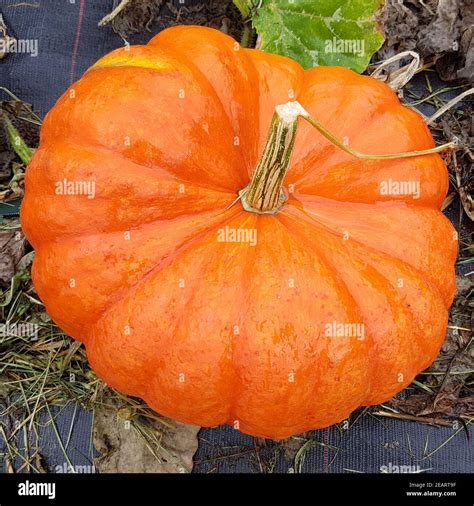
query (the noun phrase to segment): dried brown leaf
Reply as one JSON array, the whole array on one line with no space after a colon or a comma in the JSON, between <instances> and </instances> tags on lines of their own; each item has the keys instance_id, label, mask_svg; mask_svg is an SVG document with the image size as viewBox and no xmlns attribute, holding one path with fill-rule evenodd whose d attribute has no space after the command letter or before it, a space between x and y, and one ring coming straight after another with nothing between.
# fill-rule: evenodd
<instances>
[{"instance_id":1,"label":"dried brown leaf","mask_svg":"<svg viewBox=\"0 0 474 506\"><path fill-rule=\"evenodd\" d=\"M119 401L109 398L107 402L107 407L96 407L94 418L93 439L95 447L103 455L95 460L95 469L101 473L185 473L192 471L193 461L193 456L198 446L197 434L200 427L185 424L171 420L165 418L166 424L156 421L133 416L133 412L129 409L125 412ZM127 420L127 416L131 416L131 420Z\"/></svg>"},{"instance_id":2,"label":"dried brown leaf","mask_svg":"<svg viewBox=\"0 0 474 506\"><path fill-rule=\"evenodd\" d=\"M6 286L10 284L10 280L14 275L17 269L17 265L24 254L26 241L24 236L20 231L0 230L0 283Z\"/></svg>"},{"instance_id":3,"label":"dried brown leaf","mask_svg":"<svg viewBox=\"0 0 474 506\"><path fill-rule=\"evenodd\" d=\"M435 62L438 73L443 80L449 81L462 78L472 80L474 76L472 70L473 60L472 31L474 13L471 0L426 0L422 2L415 0L406 0L402 3L398 0L386 0L381 19L386 37L386 42L377 55L377 60L384 60L398 53L408 50L414 50L420 53L424 61Z\"/></svg>"}]
</instances>

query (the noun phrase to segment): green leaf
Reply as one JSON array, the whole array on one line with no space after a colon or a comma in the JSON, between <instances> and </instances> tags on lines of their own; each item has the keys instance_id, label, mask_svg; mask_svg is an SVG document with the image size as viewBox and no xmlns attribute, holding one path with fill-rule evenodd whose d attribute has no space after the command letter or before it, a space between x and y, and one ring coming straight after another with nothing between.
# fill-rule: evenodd
<instances>
[{"instance_id":1,"label":"green leaf","mask_svg":"<svg viewBox=\"0 0 474 506\"><path fill-rule=\"evenodd\" d=\"M375 21L375 14L383 4L383 0L263 0L259 9L254 9L252 23L261 38L260 48L265 51L290 57L299 62L305 69L320 65L341 66L350 68L360 73L366 69L372 55L382 46L384 38Z\"/></svg>"}]
</instances>

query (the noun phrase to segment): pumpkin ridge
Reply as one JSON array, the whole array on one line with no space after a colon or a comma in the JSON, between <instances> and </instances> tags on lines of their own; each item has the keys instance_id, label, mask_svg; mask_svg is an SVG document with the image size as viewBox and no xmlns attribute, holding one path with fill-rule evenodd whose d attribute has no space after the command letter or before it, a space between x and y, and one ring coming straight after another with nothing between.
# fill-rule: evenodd
<instances>
[{"instance_id":1,"label":"pumpkin ridge","mask_svg":"<svg viewBox=\"0 0 474 506\"><path fill-rule=\"evenodd\" d=\"M98 71L121 67L122 68L133 68L154 71L164 71L168 70L173 67L167 67L163 66L161 69L159 66L154 66L146 64L140 65L142 64L128 64L125 62L123 63L100 64L95 64L89 69L88 69L84 75L94 72L98 72ZM176 72L180 72L174 68Z\"/></svg>"},{"instance_id":2,"label":"pumpkin ridge","mask_svg":"<svg viewBox=\"0 0 474 506\"><path fill-rule=\"evenodd\" d=\"M368 129L378 122L385 123L385 116L394 116L403 117L404 120L408 120L408 118L418 118L418 112L415 117L411 114L415 112L399 102L398 102L395 108L392 104L386 104L371 118L371 123L366 127ZM417 137L410 133L407 128L405 133L410 141L413 141L415 136L415 142L411 145L410 144L397 148L400 152L406 151L429 149L435 146L435 142L431 136L431 134L427 135L426 131L423 131L422 127L425 126L420 115L417 127L418 131ZM355 145L357 140L362 138L365 132L359 130L355 132L353 141ZM440 156L436 154L426 155L424 156ZM380 131L377 127L375 131ZM396 159L391 161L397 161Z\"/></svg>"},{"instance_id":3,"label":"pumpkin ridge","mask_svg":"<svg viewBox=\"0 0 474 506\"><path fill-rule=\"evenodd\" d=\"M142 68L110 67L88 72L63 94L48 113L43 123L40 144L48 145L51 139L72 139L74 143L85 143L118 152L135 163L143 165L144 151L140 143L146 142L155 152L147 156L146 163L152 161L151 166L166 163L167 171L176 166L176 174L178 178L184 174L199 182L205 181L211 185L235 192L246 180L246 172L239 170L242 159L241 150L235 147L232 140L234 133L233 126L215 90L202 73L183 62L176 72L165 74ZM186 97L195 103L199 116L189 114L184 107L185 101L179 97L180 89L188 90ZM215 154L213 162L224 162L225 167L221 170L219 165L212 169L203 153L203 146ZM104 100L102 111L108 110L107 118L98 107L95 121L88 126L86 117L94 111L97 100ZM133 129L143 127L137 119L141 114L151 132L141 132L139 137ZM196 164L185 168L183 159L177 159L176 153L185 154L189 150L186 159ZM133 121L129 121L126 111L137 107L138 114ZM121 95L113 99L110 92L123 83ZM129 136L134 142L126 148L121 140ZM171 142L179 141L172 151L163 139L167 139ZM171 116L167 103L175 105L175 116ZM166 115L162 120L158 107L165 109ZM208 121L212 131L206 133L204 126ZM143 97L141 103L135 93L140 91ZM76 95L72 106L71 95L73 90ZM161 125L161 131L155 129L155 124ZM150 52L157 51L157 47L150 47ZM160 85L165 91L159 95ZM105 140L98 143L103 133ZM214 138L219 138L217 145Z\"/></svg>"},{"instance_id":4,"label":"pumpkin ridge","mask_svg":"<svg viewBox=\"0 0 474 506\"><path fill-rule=\"evenodd\" d=\"M321 248L317 247L315 242L311 242L310 245L313 250L317 255L319 259L323 262L332 273L335 279L344 286L358 312L362 319L362 312L359 305L352 295L351 291L342 276L338 272L334 264L325 254L321 252ZM287 229L288 233L300 243L306 244L299 229L290 229L286 223L280 218L285 217L289 217L294 220L298 221L298 217L291 217L287 214L282 214L282 216L276 215L279 222ZM365 379L367 386L365 394L361 397L365 398L371 390L372 384L373 371L370 371L367 375ZM373 339L371 335L369 340L365 340L365 344L364 349L368 357L370 358L370 354L369 344L372 344Z\"/></svg>"},{"instance_id":5,"label":"pumpkin ridge","mask_svg":"<svg viewBox=\"0 0 474 506\"><path fill-rule=\"evenodd\" d=\"M93 149L107 152L117 157L139 166L141 168L152 170L158 168L176 180L177 184L182 183L191 185L196 188L200 188L226 194L234 194L235 192L234 188L226 187L212 186L204 184L199 184L197 179L183 179L170 171L168 167L166 167L161 163L159 167L147 165L131 157L104 144L96 143L95 144L88 141L80 141L79 137L69 136L66 141L42 143L40 148L46 150L50 148L54 148L57 144L68 145L82 149L89 150ZM151 173L149 177L153 177ZM157 173L155 177L159 176ZM217 184L219 181L215 180Z\"/></svg>"},{"instance_id":6,"label":"pumpkin ridge","mask_svg":"<svg viewBox=\"0 0 474 506\"><path fill-rule=\"evenodd\" d=\"M333 132L339 131L339 136L350 135L351 147L368 132L372 131L371 137L373 141L371 147L364 149L370 153L377 153L382 145L386 144L386 140L376 143L377 138L382 141L383 130L375 126L385 121L383 117L388 117L393 127L399 129L394 138L396 143L399 147L393 151L406 152L406 146L414 141L414 146L425 145L434 146L434 141L421 116L416 112L402 104L396 94L387 85L365 76L360 76L349 70L347 88L355 90L356 95L352 94L347 95L345 85L342 95L345 99L337 104L337 110L333 112L331 117L326 118L327 112L323 108L321 121ZM320 146L317 137L305 128L304 143L296 144L295 152L296 158L289 171L289 181L298 186L308 185L311 181L312 175L318 172L317 160L320 156L324 160L325 172L330 172L332 165L338 165L352 159L349 155L334 146L329 155L324 154L325 140ZM299 98L307 110L311 111L313 105L318 110L317 98L312 86L321 87L316 69L305 70L305 80L302 94ZM356 101L356 97L359 92L361 82L363 82L364 96L374 89L378 90L373 103L369 100L365 108L370 107L369 114L353 115L354 111L361 107L360 100ZM337 85L340 89L342 85L338 80L338 75L333 82L323 78L323 83ZM339 95L331 86L328 95L333 99ZM348 131L341 133L341 124L346 126ZM311 144L315 143L313 150L303 146ZM414 137L412 130L419 130L419 135ZM337 128L331 126L337 117ZM430 200L439 200L435 193ZM310 82L313 75L315 83Z\"/></svg>"},{"instance_id":7,"label":"pumpkin ridge","mask_svg":"<svg viewBox=\"0 0 474 506\"><path fill-rule=\"evenodd\" d=\"M24 229L33 245L70 237L84 237L104 233L127 232L138 229L143 225L157 224L172 220L218 214L227 208L234 198L234 193L219 192L191 184L187 185L186 195L179 195L178 190L180 180L165 177L144 166L143 171L131 161L121 162L113 150L104 150L98 153L94 150L84 151L83 147L75 145L74 150L69 143L63 144L48 145L37 150L29 167L25 177L26 194L20 211L23 221ZM81 181L92 180L97 188L97 194L91 200L85 196L75 196L71 198L57 193L57 185L62 183L64 177L64 182L77 180ZM121 210L115 207L112 214L108 212L113 206L117 197L125 208ZM94 164L99 163L104 160L104 171L95 171ZM124 169L116 177L114 173L115 167L119 162ZM69 157L66 165L61 165L59 161L63 153ZM33 210L37 207L45 209L39 215ZM30 192L30 188L42 188L41 192ZM36 225L33 229L30 223L35 216ZM122 199L122 191L130 193ZM67 172L60 172L67 166ZM143 185L147 185L146 189L141 190ZM153 184L146 184L150 180ZM133 176L134 170L137 176Z\"/></svg>"},{"instance_id":8,"label":"pumpkin ridge","mask_svg":"<svg viewBox=\"0 0 474 506\"><path fill-rule=\"evenodd\" d=\"M231 215L224 218L220 221L213 224L208 229L203 231L192 238L187 240L176 249L174 255L166 260L163 265L156 265L144 273L137 282L116 294L110 300L98 317L96 323L115 305L121 301L130 292L135 289L156 273L164 269L181 254L190 250L194 246L200 243L202 239L214 232L216 228L221 226L231 221L239 214L243 212L240 208L235 207L234 210L228 210Z\"/></svg>"},{"instance_id":9,"label":"pumpkin ridge","mask_svg":"<svg viewBox=\"0 0 474 506\"><path fill-rule=\"evenodd\" d=\"M351 180L351 177L357 177L356 170L359 174L359 178L351 181L355 188L362 188L356 192L357 200L352 194L344 193L344 185L332 189L331 195L319 194L325 183L323 178L330 172L329 168L321 179L314 180L314 173L298 182L299 191L295 192L305 196L327 198L338 202L345 203L373 204L377 202L384 203L391 202L401 202L418 207L430 207L438 211L447 192L448 183L443 160L437 155L429 155L438 157L433 159L431 181L427 179L428 168L421 161L421 157L409 159L403 159L404 161L387 160L383 165L374 161L363 160L345 161L340 161L333 166L336 172L344 170L342 182ZM368 189L360 186L366 184L368 176L373 184L379 186L381 182L381 172L385 172L383 178L384 182L391 176L387 173L390 168L396 173L399 169L405 169L406 166L412 168L420 182L421 187L420 191L424 196L419 199L412 199L410 195L401 195L379 200L372 198L363 198L361 194L367 194ZM434 192L428 185L433 183L434 178L439 186ZM410 177L408 171L405 171L404 176L399 178ZM411 202L412 200L416 200L416 204Z\"/></svg>"},{"instance_id":10,"label":"pumpkin ridge","mask_svg":"<svg viewBox=\"0 0 474 506\"><path fill-rule=\"evenodd\" d=\"M341 242L341 246L345 249L348 257L355 255L359 260L363 261L365 257L360 254L356 251L349 249L349 241L355 243L362 248L370 251L382 258L385 258L392 262L399 262L415 273L420 281L442 301L443 305L446 305L443 297L438 288L428 281L425 275L415 267L404 260L391 255L371 247L351 237L347 244L343 244L347 241ZM306 219L298 216L298 210L307 216L305 212L296 207L296 215L284 214L284 217L302 223L306 223ZM327 233L340 238L340 235L332 229L315 220L320 229ZM378 270L376 266L372 267L386 280L387 284L391 286L389 279Z\"/></svg>"},{"instance_id":11,"label":"pumpkin ridge","mask_svg":"<svg viewBox=\"0 0 474 506\"><path fill-rule=\"evenodd\" d=\"M399 209L407 212L415 217L421 217L424 221L428 217L430 218L429 223L436 222L446 230L442 231L446 234L452 233L454 229L450 221L438 210L426 205L416 207L407 205L405 202L386 202L378 209L386 209L390 211ZM428 269L424 262L419 268L404 257L398 257L362 241L363 240L359 239L355 241L374 251L382 252L394 258L398 258L411 267L416 270L418 274L423 273L423 276L429 280L431 285L438 290L448 308L451 304L453 295L454 295L454 281L452 291L445 291L442 283L451 281L450 279L438 278L430 274L432 269ZM443 273L449 274L453 272L444 268L446 263L454 262L457 252L457 248L450 247L448 251L445 251L443 256L434 256L432 252L437 251L428 246L428 252L422 258L429 258L428 264L432 264L441 261L443 265ZM400 237L407 239L400 243L419 244L416 240L417 236L407 235L404 230L397 231L397 243ZM347 203L345 207L347 209L352 206L356 208L360 206L375 212L377 204L367 204ZM367 228L368 234L363 237L371 237L372 231L383 231L383 224L376 224L376 226ZM315 219L307 210L297 207L305 214ZM456 246L458 244L453 240L450 245ZM364 227L363 221L359 228L362 231ZM431 230L430 234L436 232L436 230ZM391 229L390 233L393 234L395 231ZM312 204L307 199L306 203ZM392 220L394 216L389 216ZM425 228L428 226L423 224Z\"/></svg>"},{"instance_id":12,"label":"pumpkin ridge","mask_svg":"<svg viewBox=\"0 0 474 506\"><path fill-rule=\"evenodd\" d=\"M224 102L206 73L195 63L189 58L189 52L170 44L168 40L163 41L162 33L174 31L179 32L192 31L197 28L201 30L202 27L198 27L193 25L172 27L159 33L148 42L147 46L162 48L171 54L174 58L178 57L196 74L202 77L212 89L218 100L228 120L230 126L235 136L242 136L241 132L237 131L234 122L238 122L240 127L240 122L238 117L228 113ZM244 60L248 66L247 69L252 71L253 75L249 76L249 80L252 84L252 92L256 93L258 80L257 71L251 57L249 57L247 48L239 48L238 53L244 56ZM254 170L253 166L246 167L247 160L251 164L252 156L241 150L240 154L245 170L245 177ZM252 146L248 146L248 151L253 151L255 157L258 156L257 135L256 135ZM254 119L255 123L254 126L257 134L260 129L258 111L253 111L256 113ZM240 65L242 63L233 55L238 52L235 50L226 52L228 57L230 54L234 62ZM233 38L219 31L218 36L224 39L229 39L234 44L238 44ZM246 111L240 102L242 110L242 117L248 116L250 111ZM218 45L214 39L211 43L221 49L223 46L226 50L228 49L224 44ZM207 31L212 38L216 35L212 29ZM260 109L260 98L257 94L257 108ZM204 34L200 32L200 38ZM176 41L171 41L173 45Z\"/></svg>"},{"instance_id":13,"label":"pumpkin ridge","mask_svg":"<svg viewBox=\"0 0 474 506\"><path fill-rule=\"evenodd\" d=\"M229 117L226 112L222 101L209 81L204 73L200 71L198 67L193 64L194 63L184 56L181 57L186 60L185 65L192 75L198 74L202 79L208 83L210 89L212 89L215 97L221 106L225 116L229 121L231 127L235 134L235 132ZM149 66L139 65L128 65L122 64L118 65L116 64L96 66L97 62L94 66L87 70L83 77L91 72L97 72L97 71L120 67L125 68L134 68L153 71L162 69ZM143 46L144 47L156 48L158 46L148 45ZM113 149L99 144L100 147L107 149ZM174 53L171 49L167 48L167 52ZM175 72L179 74L180 70L175 69ZM179 54L176 51L175 54Z\"/></svg>"},{"instance_id":14,"label":"pumpkin ridge","mask_svg":"<svg viewBox=\"0 0 474 506\"><path fill-rule=\"evenodd\" d=\"M146 44L139 44L135 45L128 45L114 49L98 59L94 64L87 69L84 75L99 70L116 67L129 67L147 69L154 71L170 71L182 72L183 70L190 71L186 67L182 68L182 63L172 55L167 54L167 52L160 48Z\"/></svg>"},{"instance_id":15,"label":"pumpkin ridge","mask_svg":"<svg viewBox=\"0 0 474 506\"><path fill-rule=\"evenodd\" d=\"M86 150L98 150L107 152L113 155L150 171L158 169L162 171L176 181L177 184L184 183L182 184L190 185L196 188L232 195L235 195L235 190L230 188L214 186L210 186L205 184L199 184L197 180L189 179L182 179L168 170L170 169L162 164L155 166L146 165L130 157L125 154L110 147L99 143L95 144L88 142L80 142L78 138L68 137L66 141L59 141L58 143L75 147ZM41 149L45 149L54 148L57 142L50 142L41 146ZM150 176L159 179L159 174L153 175L152 171L146 173Z\"/></svg>"},{"instance_id":16,"label":"pumpkin ridge","mask_svg":"<svg viewBox=\"0 0 474 506\"><path fill-rule=\"evenodd\" d=\"M369 251L375 252L377 254L386 256L396 261L401 261L407 265L421 278L426 278L426 275L420 269L406 261L388 253L379 250L358 240L351 237L351 241L356 243L363 248ZM310 215L306 211L295 206L292 207L306 216L305 217L315 223L315 226L337 237L340 237L340 233L329 227ZM430 280L426 279L426 282L430 287L443 301L445 307L449 308L450 302L445 299L438 286L434 285ZM407 241L411 241L411 237L407 237Z\"/></svg>"}]
</instances>

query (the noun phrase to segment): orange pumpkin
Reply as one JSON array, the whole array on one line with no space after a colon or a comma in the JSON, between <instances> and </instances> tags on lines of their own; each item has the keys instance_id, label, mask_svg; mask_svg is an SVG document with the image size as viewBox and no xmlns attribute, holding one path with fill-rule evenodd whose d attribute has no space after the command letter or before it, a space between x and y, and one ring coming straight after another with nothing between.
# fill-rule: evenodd
<instances>
[{"instance_id":1,"label":"orange pumpkin","mask_svg":"<svg viewBox=\"0 0 474 506\"><path fill-rule=\"evenodd\" d=\"M205 427L228 423L248 434L278 439L341 421L359 406L377 404L393 396L434 360L444 339L448 312L455 288L454 263L458 246L453 227L439 210L448 188L447 168L438 154L394 160L358 160L329 141L302 119L296 134L285 147L289 163L282 188L271 208L244 208L236 195L248 186L257 165L268 166L264 148L276 105L296 99L331 132L357 150L375 154L432 148L432 135L418 113L400 104L397 95L384 83L340 67L319 67L305 71L291 59L239 47L232 38L210 28L173 27L160 33L146 45L115 50L98 61L59 100L43 122L40 145L28 167L21 219L24 231L37 252L32 273L36 289L53 319L62 329L85 344L92 367L111 387L143 399L161 414Z\"/></svg>"}]
</instances>

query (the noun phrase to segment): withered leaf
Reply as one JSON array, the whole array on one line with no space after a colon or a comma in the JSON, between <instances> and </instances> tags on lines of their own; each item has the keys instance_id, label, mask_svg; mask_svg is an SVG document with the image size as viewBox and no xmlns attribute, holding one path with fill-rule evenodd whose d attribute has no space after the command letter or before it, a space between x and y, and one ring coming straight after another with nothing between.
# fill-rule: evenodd
<instances>
[{"instance_id":1,"label":"withered leaf","mask_svg":"<svg viewBox=\"0 0 474 506\"><path fill-rule=\"evenodd\" d=\"M94 461L96 470L101 473L186 473L191 471L193 466L193 456L198 446L197 434L200 427L185 424L168 419L163 419L163 423L148 419L144 420L133 416L131 420L126 420L131 411L123 406L116 399L108 398L105 407L96 408L94 418L93 436L94 446L102 455Z\"/></svg>"}]
</instances>

